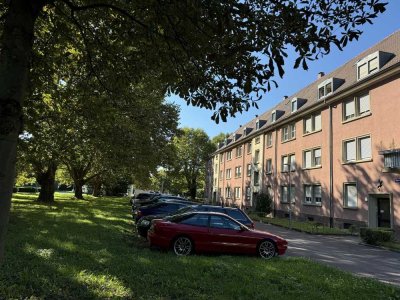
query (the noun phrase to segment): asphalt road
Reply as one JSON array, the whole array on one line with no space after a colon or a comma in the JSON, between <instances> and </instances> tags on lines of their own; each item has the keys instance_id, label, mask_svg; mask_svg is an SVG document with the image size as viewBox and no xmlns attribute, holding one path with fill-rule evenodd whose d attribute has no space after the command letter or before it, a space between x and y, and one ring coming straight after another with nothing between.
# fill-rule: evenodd
<instances>
[{"instance_id":1,"label":"asphalt road","mask_svg":"<svg viewBox=\"0 0 400 300\"><path fill-rule=\"evenodd\" d=\"M261 230L268 231L274 234L279 235L288 240L289 246L285 256L305 257L315 261L324 263L355 274L361 276L373 278L383 282L400 286L400 253L360 244L360 238L351 236L332 236L312 235L295 231L291 231L283 228L267 224L257 222L255 228Z\"/></svg>"}]
</instances>

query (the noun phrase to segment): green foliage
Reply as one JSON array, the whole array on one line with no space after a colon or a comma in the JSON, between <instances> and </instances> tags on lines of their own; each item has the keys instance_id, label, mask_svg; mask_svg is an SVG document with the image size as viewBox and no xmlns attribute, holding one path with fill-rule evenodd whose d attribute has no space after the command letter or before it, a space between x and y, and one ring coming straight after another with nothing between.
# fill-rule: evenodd
<instances>
[{"instance_id":1,"label":"green foliage","mask_svg":"<svg viewBox=\"0 0 400 300\"><path fill-rule=\"evenodd\" d=\"M271 197L269 194L265 193L261 193L259 194L258 194L255 200L256 204L256 211L259 215L260 216L264 216L270 214L272 211L273 206L273 202Z\"/></svg>"},{"instance_id":2,"label":"green foliage","mask_svg":"<svg viewBox=\"0 0 400 300\"><path fill-rule=\"evenodd\" d=\"M399 299L400 291L397 287L384 284L374 280L360 277L301 258L278 258L267 261L254 257L222 255L195 255L188 257L176 257L173 253L149 249L146 241L137 237L133 229L129 208L125 198L101 198L93 199L89 197L89 201L71 200L69 194L56 194L57 200L55 204L45 205L36 202L28 195L18 194L13 196L13 206L10 224L10 234L6 246L8 251L5 262L0 269L0 299L268 299L351 299L357 295L357 299Z\"/></svg>"},{"instance_id":3,"label":"green foliage","mask_svg":"<svg viewBox=\"0 0 400 300\"><path fill-rule=\"evenodd\" d=\"M394 241L394 231L390 229L382 228L369 228L364 227L360 228L360 236L363 241L368 244L374 245L378 245L384 242L390 242Z\"/></svg>"}]
</instances>

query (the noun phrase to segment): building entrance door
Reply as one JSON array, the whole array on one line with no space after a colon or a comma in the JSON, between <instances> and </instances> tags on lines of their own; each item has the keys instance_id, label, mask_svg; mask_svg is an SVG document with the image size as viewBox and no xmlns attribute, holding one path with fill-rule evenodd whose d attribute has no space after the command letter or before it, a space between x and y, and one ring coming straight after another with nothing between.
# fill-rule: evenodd
<instances>
[{"instance_id":1,"label":"building entrance door","mask_svg":"<svg viewBox=\"0 0 400 300\"><path fill-rule=\"evenodd\" d=\"M390 199L386 198L377 198L377 215L378 227L385 227L389 228L391 227L390 214Z\"/></svg>"}]
</instances>

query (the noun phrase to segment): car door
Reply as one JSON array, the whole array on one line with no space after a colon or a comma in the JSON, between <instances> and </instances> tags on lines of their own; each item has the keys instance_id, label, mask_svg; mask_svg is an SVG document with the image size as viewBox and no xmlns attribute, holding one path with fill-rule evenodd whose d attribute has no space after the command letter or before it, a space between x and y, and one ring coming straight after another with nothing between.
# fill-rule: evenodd
<instances>
[{"instance_id":1,"label":"car door","mask_svg":"<svg viewBox=\"0 0 400 300\"><path fill-rule=\"evenodd\" d=\"M245 246L246 242L246 237L243 237L243 232L241 228L240 224L222 215L210 215L210 247L213 251L220 252L242 252Z\"/></svg>"},{"instance_id":2,"label":"car door","mask_svg":"<svg viewBox=\"0 0 400 300\"><path fill-rule=\"evenodd\" d=\"M190 237L194 243L196 251L209 251L209 246L210 235L208 226L209 220L209 216L206 214L194 214L190 216L179 221L179 232L177 232L177 235L183 234Z\"/></svg>"}]
</instances>

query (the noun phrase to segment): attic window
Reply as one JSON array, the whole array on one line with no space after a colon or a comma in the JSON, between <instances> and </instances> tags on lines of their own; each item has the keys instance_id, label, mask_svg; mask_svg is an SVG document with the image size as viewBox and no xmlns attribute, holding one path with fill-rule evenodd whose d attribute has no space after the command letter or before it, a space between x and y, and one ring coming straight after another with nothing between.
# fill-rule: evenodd
<instances>
[{"instance_id":1,"label":"attic window","mask_svg":"<svg viewBox=\"0 0 400 300\"><path fill-rule=\"evenodd\" d=\"M380 51L377 51L365 57L359 61L357 63L357 80L363 79L364 78L380 70L380 69L388 60L392 55L392 54Z\"/></svg>"},{"instance_id":2,"label":"attic window","mask_svg":"<svg viewBox=\"0 0 400 300\"><path fill-rule=\"evenodd\" d=\"M298 107L298 105L297 98L294 98L291 102L291 111L292 113L297 111Z\"/></svg>"},{"instance_id":3,"label":"attic window","mask_svg":"<svg viewBox=\"0 0 400 300\"><path fill-rule=\"evenodd\" d=\"M276 121L276 111L273 111L271 115L271 121L272 123Z\"/></svg>"},{"instance_id":4,"label":"attic window","mask_svg":"<svg viewBox=\"0 0 400 300\"><path fill-rule=\"evenodd\" d=\"M331 79L326 80L320 84L318 86L318 99L321 99L329 95L333 92L333 78L329 78Z\"/></svg>"}]
</instances>

